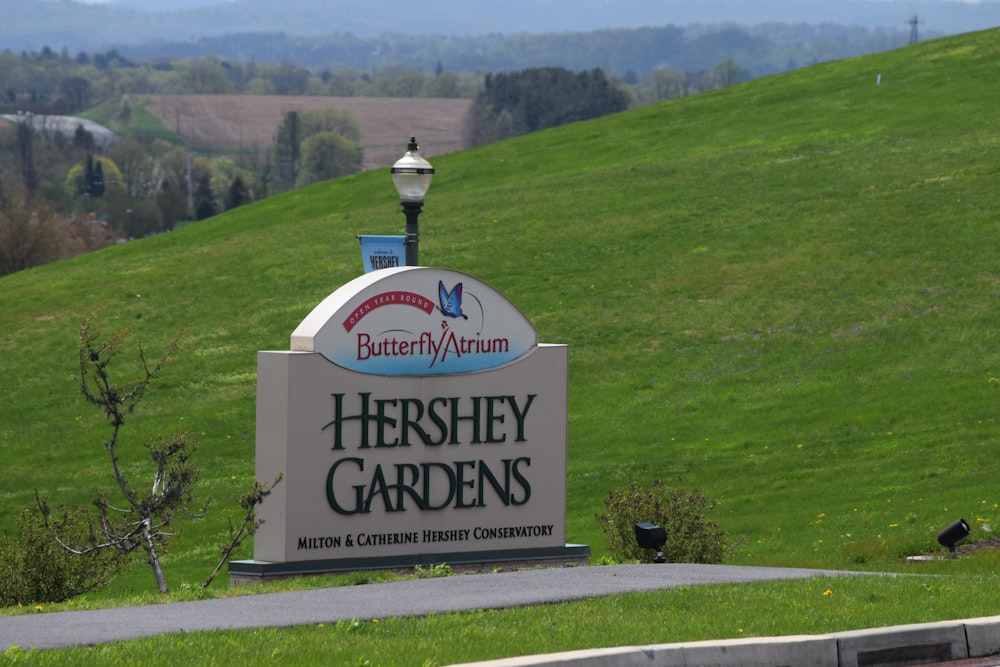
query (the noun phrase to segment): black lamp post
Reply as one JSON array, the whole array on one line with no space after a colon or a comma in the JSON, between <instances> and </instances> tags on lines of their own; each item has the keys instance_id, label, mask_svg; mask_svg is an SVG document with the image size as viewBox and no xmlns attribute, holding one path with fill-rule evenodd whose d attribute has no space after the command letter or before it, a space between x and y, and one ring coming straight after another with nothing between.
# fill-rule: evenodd
<instances>
[{"instance_id":1,"label":"black lamp post","mask_svg":"<svg viewBox=\"0 0 1000 667\"><path fill-rule=\"evenodd\" d=\"M403 213L406 217L406 266L415 266L419 264L419 248L418 217L422 209L425 194L429 188L435 169L419 153L419 147L414 136L410 138L406 154L395 163L391 169L393 181L399 195Z\"/></svg>"}]
</instances>

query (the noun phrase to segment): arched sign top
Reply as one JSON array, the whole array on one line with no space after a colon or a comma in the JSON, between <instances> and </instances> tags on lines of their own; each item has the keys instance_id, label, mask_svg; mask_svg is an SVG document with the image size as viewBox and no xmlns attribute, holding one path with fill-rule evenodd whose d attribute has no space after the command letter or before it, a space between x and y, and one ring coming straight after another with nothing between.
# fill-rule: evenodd
<instances>
[{"instance_id":1,"label":"arched sign top","mask_svg":"<svg viewBox=\"0 0 1000 667\"><path fill-rule=\"evenodd\" d=\"M515 305L489 285L467 274L452 270L428 267L398 267L368 272L334 291L302 321L291 336L291 350L318 352L335 364L358 372L382 375L440 375L486 370L507 364L533 351L538 346L536 329Z\"/></svg>"}]
</instances>

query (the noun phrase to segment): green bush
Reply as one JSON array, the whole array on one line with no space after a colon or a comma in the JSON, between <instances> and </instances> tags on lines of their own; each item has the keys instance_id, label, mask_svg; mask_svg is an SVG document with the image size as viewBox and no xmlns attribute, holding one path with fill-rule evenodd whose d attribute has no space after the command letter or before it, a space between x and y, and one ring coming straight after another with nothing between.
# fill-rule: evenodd
<instances>
[{"instance_id":1,"label":"green bush","mask_svg":"<svg viewBox=\"0 0 1000 667\"><path fill-rule=\"evenodd\" d=\"M626 487L612 491L605 500L606 514L596 515L607 536L610 554L620 562L632 561L652 562L656 555L654 550L640 549L635 539L634 524L644 522L651 522L664 528L666 533L663 555L668 562L707 563L720 563L731 550L726 534L714 523L707 520L706 516L715 506L697 491L669 490L661 480L654 480L652 490L643 489L635 480Z\"/></svg>"},{"instance_id":2,"label":"green bush","mask_svg":"<svg viewBox=\"0 0 1000 667\"><path fill-rule=\"evenodd\" d=\"M0 606L13 606L47 602L61 602L102 586L118 573L125 562L118 550L100 550L82 555L73 553L63 548L46 530L39 511L33 508L22 512L17 519L17 535L0 534ZM90 540L91 531L79 510L72 510L58 518L50 517L50 524L62 534Z\"/></svg>"}]
</instances>

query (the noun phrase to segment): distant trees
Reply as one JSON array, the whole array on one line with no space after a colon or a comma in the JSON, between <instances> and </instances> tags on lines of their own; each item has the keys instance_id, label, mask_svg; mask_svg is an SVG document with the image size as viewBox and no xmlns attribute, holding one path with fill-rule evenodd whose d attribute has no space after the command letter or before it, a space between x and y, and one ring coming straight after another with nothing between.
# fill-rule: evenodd
<instances>
[{"instance_id":1,"label":"distant trees","mask_svg":"<svg viewBox=\"0 0 1000 667\"><path fill-rule=\"evenodd\" d=\"M108 157L119 170L122 189L130 199L148 199L155 193L159 186L159 181L154 156L149 148L134 139L125 137L114 143L107 151Z\"/></svg>"},{"instance_id":2,"label":"distant trees","mask_svg":"<svg viewBox=\"0 0 1000 667\"><path fill-rule=\"evenodd\" d=\"M118 139L112 143L99 142L80 124L73 130L47 116L25 113L15 114L12 124L0 119L0 192L6 193L0 243L4 244L3 272L15 271L101 247L122 238L137 238L174 229L180 221L201 219L268 195L272 182L272 156L249 150L239 163L227 157L209 160L193 155L190 149L151 137L147 131L132 132L133 122L144 123L144 101L133 105L128 95L120 95L117 104L105 111L111 116L104 122L117 131ZM47 240L44 250L28 237L40 228L54 237ZM357 123L343 122L344 131L357 133Z\"/></svg>"},{"instance_id":3,"label":"distant trees","mask_svg":"<svg viewBox=\"0 0 1000 667\"><path fill-rule=\"evenodd\" d=\"M202 39L134 46L128 52L135 58L171 57L188 59L212 54L232 63L244 53L254 53L258 63L281 63L294 53L296 65L320 74L312 77L310 84L326 91L318 94L374 95L365 85L396 79L388 71L403 62L410 70L424 74L426 86L438 72L451 71L464 78L468 74L489 71L513 71L554 65L579 72L600 65L609 65L617 77L631 70L641 79L647 78L655 67L664 67L696 76L731 58L756 77L785 70L790 61L806 64L898 48L908 43L908 33L901 19L899 30L869 29L855 25L766 23L750 26L729 24L665 25L628 29L609 29L584 32L484 34L475 36L400 34L364 37L348 34L309 36L279 33L233 34ZM334 77L321 76L324 69ZM422 95L431 96L425 87ZM463 96L472 97L474 90Z\"/></svg>"},{"instance_id":4,"label":"distant trees","mask_svg":"<svg viewBox=\"0 0 1000 667\"><path fill-rule=\"evenodd\" d=\"M697 30L673 28L606 31L582 34L497 37L480 41L471 38L450 40L431 56L410 57L428 47L420 38L397 36L376 48L385 50L386 62L353 68L348 61L338 69L306 69L302 61L277 64L203 56L185 60L154 57L144 61L127 58L114 49L103 53L55 54L51 49L17 55L0 50L0 113L74 114L96 103L116 104L111 118L127 125L138 111L136 96L146 94L251 94L475 98L482 90L487 71L542 71L549 68L584 72L580 54L607 53L619 78L640 101L662 99L661 82L654 80L664 71L674 72L693 83L691 92L715 86L726 77L719 67L737 66L729 83L819 60L818 47L836 40L829 32L819 33L811 26L760 33L739 28ZM856 36L846 42L849 54L891 46L886 37L865 39ZM225 52L225 44L241 44L240 35L208 40ZM287 43L285 36L261 36L262 44ZM545 67L531 68L531 60L548 59ZM837 56L822 50L823 59ZM710 57L723 59L700 65ZM443 62L450 62L455 69L447 69ZM302 58L312 56L298 50ZM604 72L612 80L611 68Z\"/></svg>"},{"instance_id":5,"label":"distant trees","mask_svg":"<svg viewBox=\"0 0 1000 667\"><path fill-rule=\"evenodd\" d=\"M226 193L224 205L226 210L236 208L250 201L248 190L241 176L237 174L231 183Z\"/></svg>"},{"instance_id":6,"label":"distant trees","mask_svg":"<svg viewBox=\"0 0 1000 667\"><path fill-rule=\"evenodd\" d=\"M289 111L285 115L276 133L274 151L276 167L276 181L281 189L291 189L297 180L302 138L301 117L299 111Z\"/></svg>"},{"instance_id":7,"label":"distant trees","mask_svg":"<svg viewBox=\"0 0 1000 667\"><path fill-rule=\"evenodd\" d=\"M34 201L22 187L0 189L0 276L8 274L59 259L65 255L64 239L67 235L63 220L44 202Z\"/></svg>"},{"instance_id":8,"label":"distant trees","mask_svg":"<svg viewBox=\"0 0 1000 667\"><path fill-rule=\"evenodd\" d=\"M296 184L300 187L359 171L363 153L356 143L335 132L324 131L313 134L302 142L301 159L301 167Z\"/></svg>"},{"instance_id":9,"label":"distant trees","mask_svg":"<svg viewBox=\"0 0 1000 667\"><path fill-rule=\"evenodd\" d=\"M196 188L194 192L195 212L195 220L202 220L216 215L219 211L211 184L209 175L205 174L199 180Z\"/></svg>"},{"instance_id":10,"label":"distant trees","mask_svg":"<svg viewBox=\"0 0 1000 667\"><path fill-rule=\"evenodd\" d=\"M907 44L907 30L871 30L855 26L768 23L751 27L728 25L667 26L536 35L515 34L441 38L424 35L396 35L364 38L343 34L309 37L276 33L235 34L190 41L132 46L127 56L117 50L72 55L43 46L39 52L0 51L0 112L29 111L52 114L75 113L95 103L119 98L124 94L243 94L457 97L472 98L478 93L485 73L554 67L583 72L593 67L595 53L612 74L633 85L646 83L657 69L664 68L696 80L721 63L733 61L749 76L759 76L813 63L896 48ZM240 59L247 52L255 55L248 63Z\"/></svg>"},{"instance_id":11,"label":"distant trees","mask_svg":"<svg viewBox=\"0 0 1000 667\"><path fill-rule=\"evenodd\" d=\"M16 54L0 50L0 113L11 113L15 122L0 121L0 186L8 186L2 242L6 244L2 271L18 270L112 242L171 230L186 220L199 220L273 194L359 171L363 160L360 125L349 113L335 110L288 111L275 131L273 145L241 149L228 156L200 157L166 130L153 129L143 93L252 93L327 95L467 97L475 100L466 122L466 145L475 145L622 110L633 104L653 102L738 83L751 75L732 58L710 70L681 72L661 65L646 74L642 68L627 71L620 81L601 68L578 72L556 66L497 73L448 70L450 48L463 48L464 40L449 40L425 67L378 64L356 69L307 69L300 63L240 62L210 55L181 61L159 57L145 61L127 57L115 50L72 57L66 50ZM513 41L527 48L545 44L556 53L584 40L636 38L632 50L670 54L686 31L676 28L584 36L519 37ZM116 143L87 131L82 124L70 131L55 122L52 114L75 113L88 108L93 118L115 131ZM719 49L730 42L747 52L759 50L764 40L750 39L739 30L719 36L707 29L698 39ZM377 45L387 53L407 53L424 43L409 37L395 36ZM63 236L44 247L28 240L40 228ZM487 52L512 48L510 39L496 36L481 45ZM367 42L352 37L350 52L371 55ZM252 44L284 42L284 37L262 36Z\"/></svg>"},{"instance_id":12,"label":"distant trees","mask_svg":"<svg viewBox=\"0 0 1000 667\"><path fill-rule=\"evenodd\" d=\"M483 74L475 71L453 72L442 69L436 73L418 67L387 64L361 68L345 65L335 71L321 68L312 71L300 62L265 63L207 56L165 58L158 54L143 61L128 60L115 50L91 55L81 52L76 58L48 56L43 53L16 54L0 50L0 113L30 111L39 114L75 114L94 104L144 94L239 94L425 97L472 98L479 87Z\"/></svg>"},{"instance_id":13,"label":"distant trees","mask_svg":"<svg viewBox=\"0 0 1000 667\"><path fill-rule=\"evenodd\" d=\"M723 62L718 65L706 76L705 81L704 89L720 88L724 88L732 86L750 79L749 73L742 69L737 63L730 59Z\"/></svg>"},{"instance_id":14,"label":"distant trees","mask_svg":"<svg viewBox=\"0 0 1000 667\"><path fill-rule=\"evenodd\" d=\"M30 192L34 192L39 184L39 177L36 169L35 154L36 132L29 122L18 122L16 129L16 137L15 160L20 166L21 180L25 188Z\"/></svg>"},{"instance_id":15,"label":"distant trees","mask_svg":"<svg viewBox=\"0 0 1000 667\"><path fill-rule=\"evenodd\" d=\"M302 113L302 127L303 139L319 132L329 132L337 134L355 143L359 142L362 136L360 125L357 119L349 112L332 108L324 109L309 110Z\"/></svg>"},{"instance_id":16,"label":"distant trees","mask_svg":"<svg viewBox=\"0 0 1000 667\"><path fill-rule=\"evenodd\" d=\"M663 67L657 67L652 72L648 86L649 94L648 101L655 101L685 97L690 89L690 82L685 74Z\"/></svg>"},{"instance_id":17,"label":"distant trees","mask_svg":"<svg viewBox=\"0 0 1000 667\"><path fill-rule=\"evenodd\" d=\"M88 154L85 160L72 166L67 173L65 184L80 196L97 199L102 198L111 192L119 190L124 186L121 172L116 164L110 158Z\"/></svg>"},{"instance_id":18,"label":"distant trees","mask_svg":"<svg viewBox=\"0 0 1000 667\"><path fill-rule=\"evenodd\" d=\"M63 98L67 100L68 104L68 111L72 113L84 109L89 105L91 88L91 83L86 77L75 75L63 79L60 85Z\"/></svg>"},{"instance_id":19,"label":"distant trees","mask_svg":"<svg viewBox=\"0 0 1000 667\"><path fill-rule=\"evenodd\" d=\"M477 145L550 127L597 117L627 109L631 100L629 92L613 82L600 68L577 74L562 68L548 67L511 73L487 74L484 88L476 98L467 122L467 140L470 145Z\"/></svg>"},{"instance_id":20,"label":"distant trees","mask_svg":"<svg viewBox=\"0 0 1000 667\"><path fill-rule=\"evenodd\" d=\"M349 174L359 172L364 155L357 143L361 137L360 127L356 119L348 112L335 109L301 111L287 111L275 136L276 185L280 189L290 189Z\"/></svg>"}]
</instances>

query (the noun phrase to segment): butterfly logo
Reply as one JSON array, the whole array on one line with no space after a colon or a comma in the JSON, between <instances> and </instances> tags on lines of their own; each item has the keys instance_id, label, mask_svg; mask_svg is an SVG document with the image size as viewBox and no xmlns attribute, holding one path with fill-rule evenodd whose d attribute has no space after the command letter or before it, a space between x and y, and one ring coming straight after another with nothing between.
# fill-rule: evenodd
<instances>
[{"instance_id":1,"label":"butterfly logo","mask_svg":"<svg viewBox=\"0 0 1000 667\"><path fill-rule=\"evenodd\" d=\"M450 292L447 291L442 281L439 281L439 294L440 310L446 316L454 318L461 316L465 320L469 319L462 311L462 282L457 283Z\"/></svg>"}]
</instances>

